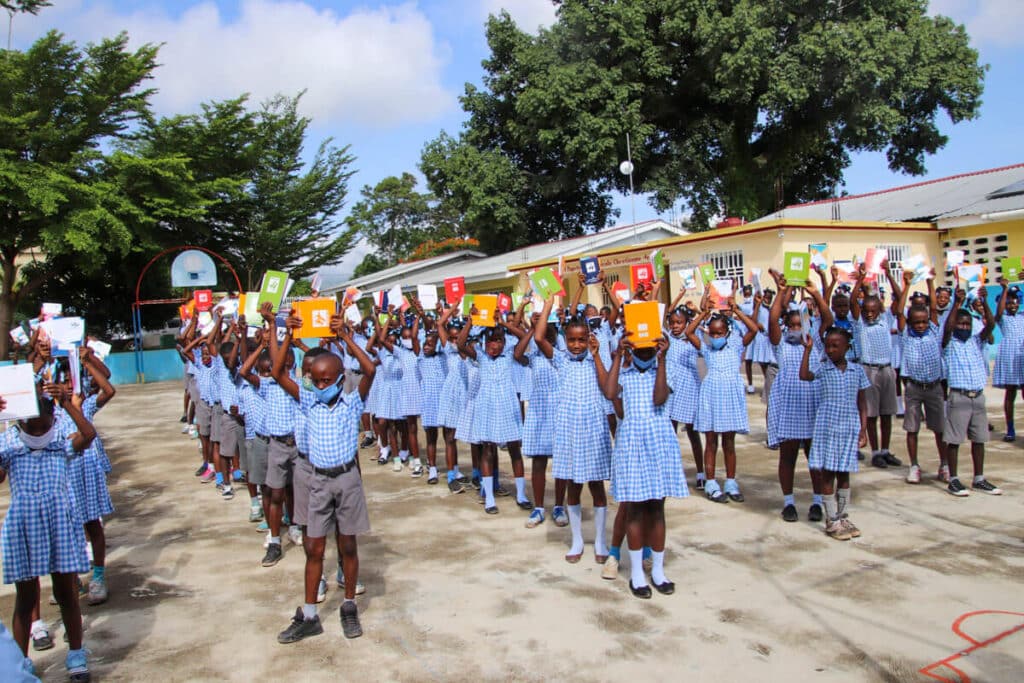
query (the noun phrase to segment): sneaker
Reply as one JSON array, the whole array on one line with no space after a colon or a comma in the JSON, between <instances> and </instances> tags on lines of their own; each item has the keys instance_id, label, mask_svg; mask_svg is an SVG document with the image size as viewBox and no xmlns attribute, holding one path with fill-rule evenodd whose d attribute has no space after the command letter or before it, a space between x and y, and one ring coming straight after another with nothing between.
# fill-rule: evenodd
<instances>
[{"instance_id":1,"label":"sneaker","mask_svg":"<svg viewBox=\"0 0 1024 683\"><path fill-rule=\"evenodd\" d=\"M69 652L66 657L65 662L67 672L70 680L74 683L87 683L90 679L90 674L85 653L82 649L75 652Z\"/></svg>"},{"instance_id":2,"label":"sneaker","mask_svg":"<svg viewBox=\"0 0 1024 683\"><path fill-rule=\"evenodd\" d=\"M259 522L263 520L263 512L262 507L258 506L252 506L250 510L249 519L249 523L254 523Z\"/></svg>"},{"instance_id":3,"label":"sneaker","mask_svg":"<svg viewBox=\"0 0 1024 683\"><path fill-rule=\"evenodd\" d=\"M890 451L886 450L881 453L887 465L893 467L898 467L902 465L902 461L891 453Z\"/></svg>"},{"instance_id":4,"label":"sneaker","mask_svg":"<svg viewBox=\"0 0 1024 683\"><path fill-rule=\"evenodd\" d=\"M888 467L888 462L883 453L877 453L872 456L871 462L872 466L877 468L884 469Z\"/></svg>"},{"instance_id":5,"label":"sneaker","mask_svg":"<svg viewBox=\"0 0 1024 683\"><path fill-rule=\"evenodd\" d=\"M604 563L601 573L601 578L607 580L615 580L618 576L619 563L618 559L611 555L610 555Z\"/></svg>"},{"instance_id":6,"label":"sneaker","mask_svg":"<svg viewBox=\"0 0 1024 683\"><path fill-rule=\"evenodd\" d=\"M951 494L958 497L965 497L969 496L969 493L958 478L952 478L947 487L947 491Z\"/></svg>"},{"instance_id":7,"label":"sneaker","mask_svg":"<svg viewBox=\"0 0 1024 683\"><path fill-rule=\"evenodd\" d=\"M246 478L242 470L238 469L233 471L232 475L234 482L244 482Z\"/></svg>"},{"instance_id":8,"label":"sneaker","mask_svg":"<svg viewBox=\"0 0 1024 683\"><path fill-rule=\"evenodd\" d=\"M428 485L435 485L437 484L439 480L437 476L433 476L429 477L427 481Z\"/></svg>"},{"instance_id":9,"label":"sneaker","mask_svg":"<svg viewBox=\"0 0 1024 683\"><path fill-rule=\"evenodd\" d=\"M203 475L207 470L208 468L206 463L202 463L196 471L195 470L194 476L199 477Z\"/></svg>"},{"instance_id":10,"label":"sneaker","mask_svg":"<svg viewBox=\"0 0 1024 683\"><path fill-rule=\"evenodd\" d=\"M223 487L221 494L223 500L229 500L233 499L235 495L231 487Z\"/></svg>"},{"instance_id":11,"label":"sneaker","mask_svg":"<svg viewBox=\"0 0 1024 683\"><path fill-rule=\"evenodd\" d=\"M200 480L203 483L209 483L215 479L215 473L211 468L207 468L205 473L201 475Z\"/></svg>"},{"instance_id":12,"label":"sneaker","mask_svg":"<svg viewBox=\"0 0 1024 683\"><path fill-rule=\"evenodd\" d=\"M921 468L917 465L911 465L908 474L906 478L906 482L912 484L916 484L920 483L921 479Z\"/></svg>"},{"instance_id":13,"label":"sneaker","mask_svg":"<svg viewBox=\"0 0 1024 683\"><path fill-rule=\"evenodd\" d=\"M833 520L826 525L825 530L826 534L836 540L847 541L853 538L842 522L842 520Z\"/></svg>"},{"instance_id":14,"label":"sneaker","mask_svg":"<svg viewBox=\"0 0 1024 683\"><path fill-rule=\"evenodd\" d=\"M382 448L379 453L377 460L378 465L386 465L390 457L390 448Z\"/></svg>"},{"instance_id":15,"label":"sneaker","mask_svg":"<svg viewBox=\"0 0 1024 683\"><path fill-rule=\"evenodd\" d=\"M752 385L748 384L745 388L747 394L750 395L755 393L755 387Z\"/></svg>"},{"instance_id":16,"label":"sneaker","mask_svg":"<svg viewBox=\"0 0 1024 683\"><path fill-rule=\"evenodd\" d=\"M470 485L476 490L480 490L482 485L480 477L474 476L470 481Z\"/></svg>"},{"instance_id":17,"label":"sneaker","mask_svg":"<svg viewBox=\"0 0 1024 683\"><path fill-rule=\"evenodd\" d=\"M256 531L260 533L267 532L269 531L269 523L265 520L256 526Z\"/></svg>"},{"instance_id":18,"label":"sneaker","mask_svg":"<svg viewBox=\"0 0 1024 683\"><path fill-rule=\"evenodd\" d=\"M808 520L812 522L819 522L823 520L823 507L819 504L815 503L810 506L808 513Z\"/></svg>"},{"instance_id":19,"label":"sneaker","mask_svg":"<svg viewBox=\"0 0 1024 683\"><path fill-rule=\"evenodd\" d=\"M323 602L326 600L328 587L326 579L322 576L319 583L318 588L316 603L318 604Z\"/></svg>"},{"instance_id":20,"label":"sneaker","mask_svg":"<svg viewBox=\"0 0 1024 683\"><path fill-rule=\"evenodd\" d=\"M982 491L994 495L1002 495L1003 491L999 488L992 484L986 479L973 481L972 489Z\"/></svg>"},{"instance_id":21,"label":"sneaker","mask_svg":"<svg viewBox=\"0 0 1024 683\"><path fill-rule=\"evenodd\" d=\"M458 479L454 479L448 483L448 487L450 492L454 494L459 494L464 493L465 489L464 485Z\"/></svg>"},{"instance_id":22,"label":"sneaker","mask_svg":"<svg viewBox=\"0 0 1024 683\"><path fill-rule=\"evenodd\" d=\"M392 468L393 472L401 472L404 464L400 458L397 457L393 459L393 463Z\"/></svg>"},{"instance_id":23,"label":"sneaker","mask_svg":"<svg viewBox=\"0 0 1024 683\"><path fill-rule=\"evenodd\" d=\"M266 552L261 563L263 567L271 567L277 564L283 556L281 545L278 543L268 543Z\"/></svg>"},{"instance_id":24,"label":"sneaker","mask_svg":"<svg viewBox=\"0 0 1024 683\"><path fill-rule=\"evenodd\" d=\"M31 638L33 650L38 651L43 651L48 650L54 647L54 642L48 630L44 627L32 631Z\"/></svg>"},{"instance_id":25,"label":"sneaker","mask_svg":"<svg viewBox=\"0 0 1024 683\"><path fill-rule=\"evenodd\" d=\"M696 489L702 491L704 490L706 480L701 478L696 480Z\"/></svg>"},{"instance_id":26,"label":"sneaker","mask_svg":"<svg viewBox=\"0 0 1024 683\"><path fill-rule=\"evenodd\" d=\"M182 423L187 423L188 421L187 415L185 414L184 414L180 417L179 422Z\"/></svg>"},{"instance_id":27,"label":"sneaker","mask_svg":"<svg viewBox=\"0 0 1024 683\"><path fill-rule=\"evenodd\" d=\"M410 474L410 476L414 478L418 478L422 476L423 472L423 465L419 459L414 459L412 463Z\"/></svg>"},{"instance_id":28,"label":"sneaker","mask_svg":"<svg viewBox=\"0 0 1024 683\"><path fill-rule=\"evenodd\" d=\"M181 433L184 434L188 434L190 430L190 425L186 424L183 424L181 428Z\"/></svg>"},{"instance_id":29,"label":"sneaker","mask_svg":"<svg viewBox=\"0 0 1024 683\"><path fill-rule=\"evenodd\" d=\"M494 489L494 495L497 497L509 497L511 494L510 490L506 488L501 484L497 484Z\"/></svg>"},{"instance_id":30,"label":"sneaker","mask_svg":"<svg viewBox=\"0 0 1024 683\"><path fill-rule=\"evenodd\" d=\"M864 461L866 458L865 453L864 455L863 451L858 450L857 455L858 461Z\"/></svg>"},{"instance_id":31,"label":"sneaker","mask_svg":"<svg viewBox=\"0 0 1024 683\"><path fill-rule=\"evenodd\" d=\"M570 523L564 507L560 506L554 506L552 513L552 520L556 527L566 527Z\"/></svg>"},{"instance_id":32,"label":"sneaker","mask_svg":"<svg viewBox=\"0 0 1024 683\"><path fill-rule=\"evenodd\" d=\"M98 605L107 601L108 597L108 590L104 578L94 578L89 582L87 601L89 605Z\"/></svg>"},{"instance_id":33,"label":"sneaker","mask_svg":"<svg viewBox=\"0 0 1024 683\"><path fill-rule=\"evenodd\" d=\"M363 438L360 443L360 448L365 449L371 447L375 442L375 437L371 434L366 434Z\"/></svg>"},{"instance_id":34,"label":"sneaker","mask_svg":"<svg viewBox=\"0 0 1024 683\"><path fill-rule=\"evenodd\" d=\"M948 465L942 465L938 471L936 475L936 479L941 482L945 483L949 483L951 478L950 475L950 471Z\"/></svg>"},{"instance_id":35,"label":"sneaker","mask_svg":"<svg viewBox=\"0 0 1024 683\"><path fill-rule=\"evenodd\" d=\"M194 425L189 425L189 436L193 439L197 439L199 435L197 427Z\"/></svg>"},{"instance_id":36,"label":"sneaker","mask_svg":"<svg viewBox=\"0 0 1024 683\"><path fill-rule=\"evenodd\" d=\"M343 591L346 585L343 572L341 567L339 567L336 576L336 583ZM355 592L356 595L363 595L366 591L365 586L361 580L357 580Z\"/></svg>"},{"instance_id":37,"label":"sneaker","mask_svg":"<svg viewBox=\"0 0 1024 683\"><path fill-rule=\"evenodd\" d=\"M341 624L344 636L350 639L360 637L363 633L358 615L358 609L354 601L346 601L342 603L339 611Z\"/></svg>"},{"instance_id":38,"label":"sneaker","mask_svg":"<svg viewBox=\"0 0 1024 683\"><path fill-rule=\"evenodd\" d=\"M787 522L794 522L798 521L798 513L794 505L788 503L783 509L781 513L782 519Z\"/></svg>"},{"instance_id":39,"label":"sneaker","mask_svg":"<svg viewBox=\"0 0 1024 683\"><path fill-rule=\"evenodd\" d=\"M849 519L844 517L845 518L840 519L839 522L849 534L851 538L856 538L861 536L861 532Z\"/></svg>"},{"instance_id":40,"label":"sneaker","mask_svg":"<svg viewBox=\"0 0 1024 683\"><path fill-rule=\"evenodd\" d=\"M525 528L534 528L544 523L545 519L543 511L538 509L534 509L525 523Z\"/></svg>"},{"instance_id":41,"label":"sneaker","mask_svg":"<svg viewBox=\"0 0 1024 683\"><path fill-rule=\"evenodd\" d=\"M292 545L301 546L303 542L303 537L301 527L294 525L289 527L287 534L289 540L294 544Z\"/></svg>"},{"instance_id":42,"label":"sneaker","mask_svg":"<svg viewBox=\"0 0 1024 683\"><path fill-rule=\"evenodd\" d=\"M1009 432L1004 435L1003 440L1005 442L1014 442L1016 437L1015 437L1015 433Z\"/></svg>"},{"instance_id":43,"label":"sneaker","mask_svg":"<svg viewBox=\"0 0 1024 683\"><path fill-rule=\"evenodd\" d=\"M323 629L318 615L309 620L304 619L302 607L296 609L296 613L290 625L282 632L278 636L278 642L282 644L288 644L296 642L308 637L319 635L323 633Z\"/></svg>"}]
</instances>

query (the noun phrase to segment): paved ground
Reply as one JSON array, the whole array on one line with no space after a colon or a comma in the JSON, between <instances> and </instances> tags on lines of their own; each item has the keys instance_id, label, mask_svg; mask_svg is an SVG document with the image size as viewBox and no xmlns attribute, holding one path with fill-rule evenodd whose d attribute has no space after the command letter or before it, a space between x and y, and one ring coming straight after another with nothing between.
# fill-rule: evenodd
<instances>
[{"instance_id":1,"label":"paved ground","mask_svg":"<svg viewBox=\"0 0 1024 683\"><path fill-rule=\"evenodd\" d=\"M748 503L719 505L698 497L670 502L667 571L679 586L676 595L641 602L629 595L624 567L617 582L602 581L590 554L577 566L563 562L569 529L522 527L526 514L500 498L501 515L488 518L469 494L459 496L372 464L368 451L362 452L373 532L360 541L365 596L359 598L365 637L349 642L342 637L337 615L341 592L333 587L321 611L325 635L287 647L274 640L301 601L302 552L286 543L286 558L273 569L260 568L262 538L246 520L248 505L244 495L226 503L194 478L196 443L179 433L180 383L124 387L97 422L115 466L109 483L118 513L108 521L110 603L83 609L96 680L467 680L623 680L640 673L647 680L927 680L917 671L936 662L935 675L952 676L957 669L977 681L1011 681L1024 679L1024 495L1024 444L1002 444L999 396L990 391L990 413L997 429L988 452L990 478L1006 488L1006 496L954 499L930 479L915 488L902 483L903 471L868 470L854 477L852 516L865 535L844 544L825 538L818 524L781 522L774 454L763 448L762 404L750 399L754 433L740 440L740 477ZM64 645L34 658L46 681L63 681ZM7 621L13 605L13 586L0 587L0 615ZM804 472L798 478L798 506L803 517L811 500ZM57 609L43 604L44 619L59 623ZM7 486L0 494L0 511L7 509Z\"/></svg>"}]
</instances>

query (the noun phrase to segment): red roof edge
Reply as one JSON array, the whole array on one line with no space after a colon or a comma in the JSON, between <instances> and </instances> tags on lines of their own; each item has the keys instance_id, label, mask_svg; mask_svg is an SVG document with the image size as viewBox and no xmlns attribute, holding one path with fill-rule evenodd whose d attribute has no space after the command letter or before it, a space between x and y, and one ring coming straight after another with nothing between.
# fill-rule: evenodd
<instances>
[{"instance_id":1,"label":"red roof edge","mask_svg":"<svg viewBox=\"0 0 1024 683\"><path fill-rule=\"evenodd\" d=\"M830 198L799 204L788 205L782 210L822 204L881 195L917 187L925 186L968 177L972 177L1024 167L1024 162L995 168L963 173L941 178L933 179L896 187L865 193L835 198Z\"/></svg>"}]
</instances>

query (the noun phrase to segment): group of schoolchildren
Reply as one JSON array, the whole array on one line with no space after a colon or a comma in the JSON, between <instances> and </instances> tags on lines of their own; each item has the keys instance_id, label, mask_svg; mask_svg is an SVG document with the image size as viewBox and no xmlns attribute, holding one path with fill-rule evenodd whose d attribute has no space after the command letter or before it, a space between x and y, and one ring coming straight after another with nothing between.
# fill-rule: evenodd
<instances>
[{"instance_id":1,"label":"group of schoolchildren","mask_svg":"<svg viewBox=\"0 0 1024 683\"><path fill-rule=\"evenodd\" d=\"M34 676L33 663L26 657L30 643L36 652L54 648L54 641L40 613L40 577L50 575L52 585L51 603L59 606L69 649L65 662L70 680L80 683L90 679L83 634L80 596L90 605L100 605L109 599L105 573L106 546L103 519L114 512L105 478L111 470L110 461L92 423L95 416L115 395L108 368L88 345L69 349L58 355L42 328L36 328L27 349L27 362L32 363L39 415L8 424L0 436L0 482L8 478L12 494L0 537L4 583L15 583L16 595L10 633L23 658L20 671L9 673L13 676ZM87 588L78 575L91 571ZM0 412L7 406L0 389ZM71 363L67 354L76 354L78 363Z\"/></svg>"},{"instance_id":2,"label":"group of schoolchildren","mask_svg":"<svg viewBox=\"0 0 1024 683\"><path fill-rule=\"evenodd\" d=\"M408 313L378 310L355 325L339 314L330 319L331 336L312 348L293 336L304 324L294 313L280 321L268 304L261 308L262 327L215 315L205 335L192 318L178 347L186 367L185 430L196 429L202 461L195 474L229 500L243 481L250 499L249 520L267 531L262 566L271 567L282 558L282 533L305 550L304 601L277 640L287 644L324 632L316 608L327 592L324 562L329 535L338 547L337 584L345 590L339 618L346 638L362 635L355 598L362 590L356 537L370 530L358 451L376 446L378 463L438 485L438 436L443 440L446 484L453 495L474 489L486 515L498 514L497 498L514 495L530 529L545 524L548 460L555 483L551 522L571 531L565 560L574 565L584 557L582 490L589 489L593 508L593 553L605 579L617 578L623 541L630 557L629 589L638 599L675 592L665 572L665 498L689 495L677 433L683 425L696 467L695 486L713 503L744 502L737 476L736 435L750 433L747 401L754 362L763 370L768 447L778 450L784 521L799 520L792 489L800 449L807 457L814 497L807 516L837 541L861 535L849 517L850 479L870 442L872 466L893 467L903 464L890 452L892 419L903 408L910 484L922 481L917 436L923 423L935 436L939 478L954 497L970 494L958 472L959 445L971 443L974 491L1001 494L984 476L984 445L990 438L983 393L989 370L985 348L997 323L1002 332L992 383L1006 389L1006 440L1013 440L1013 406L1017 387L1024 386L1024 321L1019 290L1004 281L994 316L981 289L970 294L933 287L934 272L926 279L927 293L910 293L914 272L897 278L883 263L892 298L886 311L877 282L861 267L847 287L821 269L798 287L770 270L775 286L715 305L708 291L698 300L681 290L666 310L663 335L650 343L637 343L624 324L624 307L580 306L581 285L569 307L557 309L555 297L481 320L474 306L464 318L456 301L427 312L414 297ZM0 476L11 477L12 501L3 529L4 581L18 585L13 634L23 651L38 633L39 576L50 573L69 639L68 669L77 680L87 679L75 578L89 567L85 536L93 547L89 602L106 599L102 517L113 511L103 478L110 466L91 426L92 415L114 395L106 368L88 349L81 353L85 391L75 395L44 340L32 340L40 397L40 417L20 422L0 435ZM508 451L516 488L507 491L499 481L499 453ZM608 542L606 481L619 505ZM635 300L656 300L662 283L656 281L632 294ZM469 447L471 473L464 474L458 462L460 443ZM715 476L719 446L725 465L724 482ZM617 300L602 274L598 276L610 300ZM420 427L425 437L426 464L421 458ZM523 458L530 459L529 483Z\"/></svg>"}]
</instances>

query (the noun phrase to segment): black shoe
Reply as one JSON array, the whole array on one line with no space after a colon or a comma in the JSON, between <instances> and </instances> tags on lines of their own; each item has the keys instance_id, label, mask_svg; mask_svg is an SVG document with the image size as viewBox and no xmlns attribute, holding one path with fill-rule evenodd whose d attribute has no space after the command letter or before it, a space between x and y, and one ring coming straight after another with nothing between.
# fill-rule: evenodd
<instances>
[{"instance_id":1,"label":"black shoe","mask_svg":"<svg viewBox=\"0 0 1024 683\"><path fill-rule=\"evenodd\" d=\"M703 491L705 487L705 484L706 480L704 479L698 479L696 482L696 489L699 490Z\"/></svg>"},{"instance_id":2,"label":"black shoe","mask_svg":"<svg viewBox=\"0 0 1024 683\"><path fill-rule=\"evenodd\" d=\"M468 476L464 475L461 475L456 478L456 481L465 485L470 483L470 480Z\"/></svg>"},{"instance_id":3,"label":"black shoe","mask_svg":"<svg viewBox=\"0 0 1024 683\"><path fill-rule=\"evenodd\" d=\"M885 451L882 455L887 465L893 467L898 467L902 465L902 461L888 451Z\"/></svg>"},{"instance_id":4,"label":"black shoe","mask_svg":"<svg viewBox=\"0 0 1024 683\"><path fill-rule=\"evenodd\" d=\"M865 459L865 455L862 451L858 450L857 455L858 461L864 461Z\"/></svg>"},{"instance_id":5,"label":"black shoe","mask_svg":"<svg viewBox=\"0 0 1024 683\"><path fill-rule=\"evenodd\" d=\"M271 567L277 564L283 556L281 545L278 543L270 543L267 548L267 550L262 562L262 567Z\"/></svg>"},{"instance_id":6,"label":"black shoe","mask_svg":"<svg viewBox=\"0 0 1024 683\"><path fill-rule=\"evenodd\" d=\"M888 462L883 454L877 454L872 456L871 462L872 466L877 468L884 469L888 467Z\"/></svg>"},{"instance_id":7,"label":"black shoe","mask_svg":"<svg viewBox=\"0 0 1024 683\"><path fill-rule=\"evenodd\" d=\"M494 506L490 506L492 507L485 507L485 512L490 515L495 515L499 513L498 507Z\"/></svg>"},{"instance_id":8,"label":"black shoe","mask_svg":"<svg viewBox=\"0 0 1024 683\"><path fill-rule=\"evenodd\" d=\"M823 520L823 510L821 505L816 503L811 505L809 509L808 516L808 520L812 522L819 522Z\"/></svg>"},{"instance_id":9,"label":"black shoe","mask_svg":"<svg viewBox=\"0 0 1024 683\"><path fill-rule=\"evenodd\" d=\"M476 477L474 476L470 482L471 485L474 489L479 491L481 487L481 481L480 477Z\"/></svg>"},{"instance_id":10,"label":"black shoe","mask_svg":"<svg viewBox=\"0 0 1024 683\"><path fill-rule=\"evenodd\" d=\"M798 514L796 509L793 504L788 504L782 509L781 515L784 521L789 522L794 522L798 521Z\"/></svg>"},{"instance_id":11,"label":"black shoe","mask_svg":"<svg viewBox=\"0 0 1024 683\"><path fill-rule=\"evenodd\" d=\"M972 489L982 491L994 495L1002 495L1002 490L988 481L986 478L973 482Z\"/></svg>"},{"instance_id":12,"label":"black shoe","mask_svg":"<svg viewBox=\"0 0 1024 683\"><path fill-rule=\"evenodd\" d=\"M374 444L376 440L375 437L367 435L363 438L360 443L360 448L364 449L368 448Z\"/></svg>"},{"instance_id":13,"label":"black shoe","mask_svg":"<svg viewBox=\"0 0 1024 683\"><path fill-rule=\"evenodd\" d=\"M965 497L969 496L969 493L958 478L952 478L947 487L947 491L952 495L959 497Z\"/></svg>"},{"instance_id":14,"label":"black shoe","mask_svg":"<svg viewBox=\"0 0 1024 683\"><path fill-rule=\"evenodd\" d=\"M507 497L511 495L511 492L506 488L500 484L497 484L494 488L494 495L497 497Z\"/></svg>"},{"instance_id":15,"label":"black shoe","mask_svg":"<svg viewBox=\"0 0 1024 683\"><path fill-rule=\"evenodd\" d=\"M730 500L734 502L741 503L745 501L743 494L739 492L733 493L727 493L726 494Z\"/></svg>"},{"instance_id":16,"label":"black shoe","mask_svg":"<svg viewBox=\"0 0 1024 683\"><path fill-rule=\"evenodd\" d=\"M711 492L705 489L705 496L710 500L717 503L728 503L729 499L721 490Z\"/></svg>"},{"instance_id":17,"label":"black shoe","mask_svg":"<svg viewBox=\"0 0 1024 683\"><path fill-rule=\"evenodd\" d=\"M652 596L652 591L650 587L646 585L642 587L638 588L634 587L630 578L629 587L633 595L638 598L643 599L650 599Z\"/></svg>"},{"instance_id":18,"label":"black shoe","mask_svg":"<svg viewBox=\"0 0 1024 683\"><path fill-rule=\"evenodd\" d=\"M184 415L184 414L180 417L179 422L182 423L186 423L187 421L187 415Z\"/></svg>"},{"instance_id":19,"label":"black shoe","mask_svg":"<svg viewBox=\"0 0 1024 683\"><path fill-rule=\"evenodd\" d=\"M55 646L51 636L48 631L40 631L39 635L33 634L31 637L33 650L38 651L43 651L51 649Z\"/></svg>"},{"instance_id":20,"label":"black shoe","mask_svg":"<svg viewBox=\"0 0 1024 683\"><path fill-rule=\"evenodd\" d=\"M436 485L438 482L438 476L428 477L427 484L430 485Z\"/></svg>"},{"instance_id":21,"label":"black shoe","mask_svg":"<svg viewBox=\"0 0 1024 683\"><path fill-rule=\"evenodd\" d=\"M519 508L523 510L532 511L534 508L533 504L529 500L521 501L517 500L517 504Z\"/></svg>"},{"instance_id":22,"label":"black shoe","mask_svg":"<svg viewBox=\"0 0 1024 683\"><path fill-rule=\"evenodd\" d=\"M354 601L349 601L345 600L342 604L339 611L341 624L345 638L353 639L360 637L363 633L358 615L358 609Z\"/></svg>"},{"instance_id":23,"label":"black shoe","mask_svg":"<svg viewBox=\"0 0 1024 683\"><path fill-rule=\"evenodd\" d=\"M206 471L208 467L207 463L202 463L196 471L195 474L196 477L202 476Z\"/></svg>"},{"instance_id":24,"label":"black shoe","mask_svg":"<svg viewBox=\"0 0 1024 683\"><path fill-rule=\"evenodd\" d=\"M449 482L448 485L449 491L454 494L459 494L464 493L465 489L464 485L457 479L456 479Z\"/></svg>"},{"instance_id":25,"label":"black shoe","mask_svg":"<svg viewBox=\"0 0 1024 683\"><path fill-rule=\"evenodd\" d=\"M282 632L278 636L278 642L282 644L288 644L300 641L305 638L322 634L323 630L319 617L315 616L309 620L304 619L303 613L301 608L297 608L296 613L290 625Z\"/></svg>"},{"instance_id":26,"label":"black shoe","mask_svg":"<svg viewBox=\"0 0 1024 683\"><path fill-rule=\"evenodd\" d=\"M672 581L666 580L665 582L660 584L656 583L653 583L654 588L661 594L666 595L672 595L675 590L675 585Z\"/></svg>"}]
</instances>

